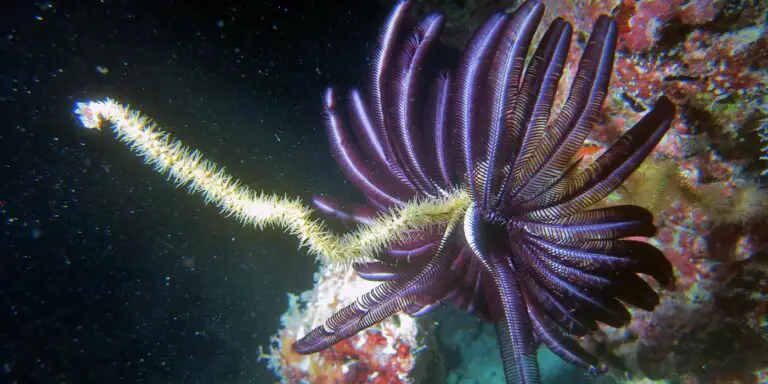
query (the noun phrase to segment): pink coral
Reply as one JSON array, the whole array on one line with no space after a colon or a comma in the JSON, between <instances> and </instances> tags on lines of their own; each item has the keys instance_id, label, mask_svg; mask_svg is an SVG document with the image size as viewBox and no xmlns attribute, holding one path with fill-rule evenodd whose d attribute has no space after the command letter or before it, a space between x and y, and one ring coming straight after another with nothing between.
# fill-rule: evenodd
<instances>
[{"instance_id":1,"label":"pink coral","mask_svg":"<svg viewBox=\"0 0 768 384\"><path fill-rule=\"evenodd\" d=\"M321 384L340 383L369 383L382 384L386 383L403 384L412 382L409 376L414 367L417 352L421 347L416 339L419 329L415 321L405 316L389 319L327 349L312 355L298 354L292 347L297 338L326 318L329 313L353 300L358 291L370 289L375 283L360 279L353 270L342 271L323 266L317 274L313 290L306 292L299 298L290 294L289 309L281 318L283 327L273 339L268 353L262 352L262 356L284 383L308 382Z\"/></svg>"},{"instance_id":2,"label":"pink coral","mask_svg":"<svg viewBox=\"0 0 768 384\"><path fill-rule=\"evenodd\" d=\"M623 18L627 20L628 27L623 40L627 48L634 51L641 51L648 50L659 41L661 29L669 22L674 19L679 19L683 24L692 25L700 25L712 21L725 5L725 0L704 0L700 1L678 0L624 0L622 8Z\"/></svg>"},{"instance_id":3,"label":"pink coral","mask_svg":"<svg viewBox=\"0 0 768 384\"><path fill-rule=\"evenodd\" d=\"M620 356L631 370L657 378L674 378L695 382L754 382L766 369L768 362L750 357L768 354L768 298L765 285L742 283L751 276L760 276L767 281L766 262L756 256L768 252L768 231L764 190L756 189L755 175L745 173L745 168L756 155L745 151L722 152L740 145L739 136L750 134L745 128L760 110L768 80L765 71L754 71L768 64L768 35L763 24L768 7L764 4L742 11L730 30L701 28L723 11L723 1L641 1L625 0L616 5L605 2L572 2L573 15L614 12L620 25L620 43L626 48L617 55L611 95L604 105L604 119L591 137L593 147L604 148L626 129L626 122L636 120L660 95L667 95L681 107L672 128L656 150L657 156L677 169L676 191L667 204L656 205L655 212L660 229L653 242L662 249L675 266L678 280L675 290L666 293L660 308L654 313L636 312L628 329L609 330L587 341L605 346L616 356ZM663 48L658 46L659 30L672 22L686 25L684 31ZM741 335L722 347L706 345L707 338L722 338L731 331ZM759 202L753 209L745 199L744 190L753 188ZM738 302L744 306L723 308L723 303ZM607 5L602 9L594 9L595 4ZM579 56L577 44L572 55ZM589 23L577 20L575 26ZM574 70L567 67L566 76Z\"/></svg>"}]
</instances>

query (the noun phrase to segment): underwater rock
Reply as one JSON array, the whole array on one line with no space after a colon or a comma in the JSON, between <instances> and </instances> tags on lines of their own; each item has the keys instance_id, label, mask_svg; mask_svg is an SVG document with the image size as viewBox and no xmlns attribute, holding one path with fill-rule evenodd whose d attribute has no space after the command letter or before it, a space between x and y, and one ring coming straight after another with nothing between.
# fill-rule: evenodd
<instances>
[{"instance_id":1,"label":"underwater rock","mask_svg":"<svg viewBox=\"0 0 768 384\"><path fill-rule=\"evenodd\" d=\"M328 267L322 267L315 275L315 283L313 289L298 296L289 294L289 309L281 318L282 327L273 338L268 352L261 351L261 356L282 382L289 383L307 382L314 383L387 383L402 384L414 382L410 375L415 366L416 356L422 347L419 327L415 319L403 314L396 315L354 336L318 353L305 355L295 352L292 346L294 341L325 321L332 313L355 300L360 292L369 291L379 283L360 279L352 269L344 270Z\"/></svg>"}]
</instances>

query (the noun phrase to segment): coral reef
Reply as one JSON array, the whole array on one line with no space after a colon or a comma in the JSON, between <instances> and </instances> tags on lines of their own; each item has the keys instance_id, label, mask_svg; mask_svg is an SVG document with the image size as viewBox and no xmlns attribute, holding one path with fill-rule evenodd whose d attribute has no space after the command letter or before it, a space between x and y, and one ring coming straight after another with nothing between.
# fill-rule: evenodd
<instances>
[{"instance_id":1,"label":"coral reef","mask_svg":"<svg viewBox=\"0 0 768 384\"><path fill-rule=\"evenodd\" d=\"M765 91L768 83L768 38L765 21L768 16L768 3L755 1L621 0L543 1L548 10L543 19L544 24L550 22L556 14L573 24L578 43L572 47L570 57L578 57L594 20L602 13L613 14L618 23L619 37L614 76L611 83L612 96L605 103L606 129L595 131L607 135L616 135L625 129L625 121L632 121L661 95L666 94L680 107L675 128L680 134L671 138L680 145L672 151L683 151L688 154L702 148L712 148L728 162L762 172L768 167L768 161L756 161L759 157L768 160L768 145L762 149L758 139L767 137L768 97ZM462 7L449 0L424 0L418 3L419 14L437 9L447 13L447 23L444 41L453 47L461 47L479 17L500 6L513 10L517 1L477 0ZM565 68L563 79L571 78L574 68Z\"/></svg>"},{"instance_id":2,"label":"coral reef","mask_svg":"<svg viewBox=\"0 0 768 384\"><path fill-rule=\"evenodd\" d=\"M622 2L620 12L625 13L627 27L624 36L624 44L633 51L647 51L662 39L663 30L670 22L677 20L681 25L700 26L712 22L723 9L727 1L722 0L708 0L700 1L678 0L631 0Z\"/></svg>"},{"instance_id":3,"label":"coral reef","mask_svg":"<svg viewBox=\"0 0 768 384\"><path fill-rule=\"evenodd\" d=\"M363 280L356 275L353 270L322 266L315 276L315 284L312 290L303 293L299 296L289 295L289 310L281 317L282 327L277 335L273 337L269 352L262 352L262 356L283 382L290 383L306 382L322 384L327 383L412 383L410 375L415 366L416 355L422 347L419 327L415 319L405 315L396 315L346 340L318 353L307 355L297 353L293 348L294 342L313 328L319 325L339 309L353 301L359 293L373 289L378 283Z\"/></svg>"},{"instance_id":4,"label":"coral reef","mask_svg":"<svg viewBox=\"0 0 768 384\"><path fill-rule=\"evenodd\" d=\"M751 383L768 364L768 331L765 326L766 311L765 260L768 238L764 223L768 217L768 196L757 178L766 165L752 163L757 158L754 121L764 118L768 73L754 69L766 67L766 35L764 31L765 5L726 15L722 3L692 2L685 7L669 2L625 2L614 8L628 24L619 40L627 49L619 53L613 87L618 96L606 102L604 124L592 138L598 147L622 131L625 120L646 109L649 101L661 93L669 95L681 108L671 131L657 149L658 158L645 164L614 197L616 201L632 202L651 209L661 230L651 242L660 247L675 266L678 275L676 291L665 293L659 309L652 314L636 312L632 325L621 331L604 330L594 348L609 350L621 363L616 365L655 379L674 378L710 382L733 379ZM659 28L656 32L631 26L643 18L654 21ZM664 28L677 28L675 33L664 34Z\"/></svg>"},{"instance_id":5,"label":"coral reef","mask_svg":"<svg viewBox=\"0 0 768 384\"><path fill-rule=\"evenodd\" d=\"M592 1L544 1L552 14L559 14L572 23L578 41L587 35L589 26L600 12L614 15L620 27L616 69L600 122L580 156L598 156L627 126L627 121L635 121L659 95L667 94L679 108L672 128L657 149L655 157L645 164L607 201L642 205L653 212L660 230L652 243L662 248L675 266L678 279L675 291L665 293L660 307L654 314L633 310L634 319L629 328L616 331L605 329L590 341L617 370L629 370L633 377L672 378L709 382L736 379L745 382L764 382L768 362L759 358L768 355L768 292L765 284L768 246L768 196L764 184L768 169L768 41L765 21L768 16L768 3L751 1L600 0ZM456 20L468 20L474 11L459 10ZM573 45L570 55L577 58L584 44ZM484 9L497 1L476 1L477 9ZM572 78L575 68L565 67L563 79ZM732 341L718 346L707 338ZM430 8L431 1L423 1L422 8ZM563 91L555 105L562 105ZM448 28L455 15L448 15Z\"/></svg>"}]
</instances>

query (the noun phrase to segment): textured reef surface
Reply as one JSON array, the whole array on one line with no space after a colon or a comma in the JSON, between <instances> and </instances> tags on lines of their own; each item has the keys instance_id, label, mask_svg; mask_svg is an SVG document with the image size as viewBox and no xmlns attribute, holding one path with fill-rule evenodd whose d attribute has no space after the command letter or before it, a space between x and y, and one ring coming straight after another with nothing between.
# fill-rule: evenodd
<instances>
[{"instance_id":1,"label":"textured reef surface","mask_svg":"<svg viewBox=\"0 0 768 384\"><path fill-rule=\"evenodd\" d=\"M313 383L357 383L361 382L384 383L411 383L410 376L415 365L415 355L422 348L424 337L419 334L419 327L415 319L403 314L394 316L346 340L320 352L308 355L298 354L292 347L293 343L310 330L320 325L335 312L355 299L362 292L369 291L379 284L359 278L352 269L323 267L315 275L315 284L312 290L299 295L289 295L290 308L281 319L283 327L274 338L268 352L262 351L262 357L279 376L283 382L294 383L305 381Z\"/></svg>"},{"instance_id":2,"label":"textured reef surface","mask_svg":"<svg viewBox=\"0 0 768 384\"><path fill-rule=\"evenodd\" d=\"M547 25L558 15L574 25L574 38L559 89L569 87L591 27L599 14L610 14L617 20L619 33L615 67L601 117L580 154L588 158L599 155L634 122L639 120L660 96L667 95L678 107L673 125L650 158L608 200L613 203L637 204L652 211L659 231L650 243L661 249L675 267L676 287L661 292L661 303L653 313L631 309L633 320L626 328L605 327L583 338L591 352L610 365L609 376L617 381L672 380L679 382L768 382L768 195L764 187L768 166L768 35L765 21L768 16L768 3L756 1L612 0L549 2L541 24ZM413 370L421 364L421 350L430 350L422 359L442 364L441 354L456 354L444 348L451 343L429 341L467 330L458 324L456 330L434 332L434 321L442 315L417 323L400 316L321 353L325 357L291 356L289 344L309 327L319 324L310 314L293 309L276 339L270 361L288 382L298 378L323 383L314 377L332 377L341 382L359 382L364 377L396 377L403 382L425 376ZM481 22L500 7L516 8L517 4L495 0L466 2L444 0L414 2L414 12L420 15L437 10L446 14L447 24L442 40L451 46L462 47ZM306 296L307 308L341 299L336 292L316 288L312 295ZM562 107L566 92L559 92L554 108ZM472 373L464 372L453 381L473 380ZM432 366L429 373L439 376L446 371ZM386 351L371 353L373 344ZM410 335L406 337L380 337L386 334Z\"/></svg>"}]
</instances>

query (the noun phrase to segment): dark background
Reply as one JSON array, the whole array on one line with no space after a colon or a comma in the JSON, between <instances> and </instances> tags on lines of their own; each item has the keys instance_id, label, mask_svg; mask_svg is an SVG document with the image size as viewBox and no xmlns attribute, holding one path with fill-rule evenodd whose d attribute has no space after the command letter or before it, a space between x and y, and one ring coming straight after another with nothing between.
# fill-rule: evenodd
<instances>
[{"instance_id":1,"label":"dark background","mask_svg":"<svg viewBox=\"0 0 768 384\"><path fill-rule=\"evenodd\" d=\"M65 0L48 2L3 1L0 11L0 307L0 383L179 382L273 383L274 377L258 359L258 346L267 346L287 305L286 293L310 289L316 265L310 256L296 249L296 240L273 230L262 233L224 217L197 197L175 188L106 132L89 131L79 126L72 112L75 102L110 97L136 107L193 148L197 148L254 188L309 199L313 193L326 193L347 199L357 195L345 182L329 154L322 124L320 100L323 88L333 83L345 87L363 84L377 30L389 9L373 1L80 1Z\"/></svg>"}]
</instances>

